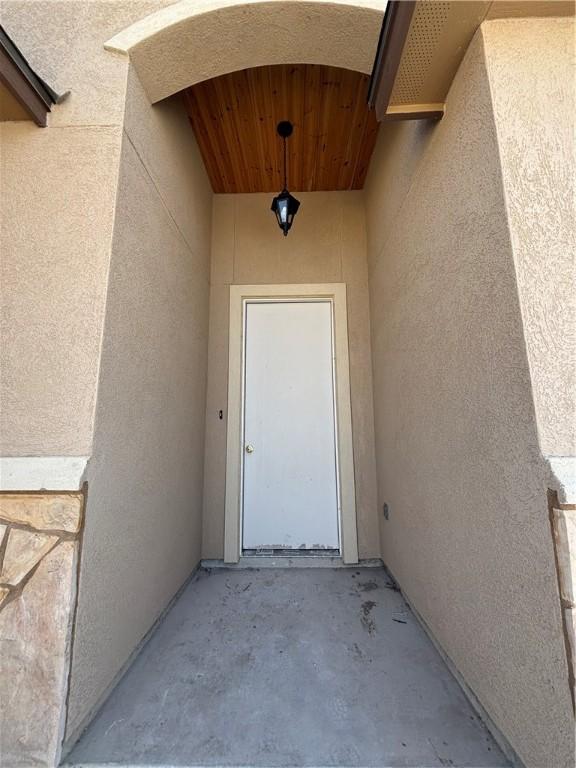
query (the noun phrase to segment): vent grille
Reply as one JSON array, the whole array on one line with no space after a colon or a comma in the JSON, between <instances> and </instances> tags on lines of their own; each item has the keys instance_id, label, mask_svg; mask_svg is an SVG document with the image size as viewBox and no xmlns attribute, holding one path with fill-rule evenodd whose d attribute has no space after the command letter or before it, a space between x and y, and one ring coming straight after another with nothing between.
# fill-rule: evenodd
<instances>
[{"instance_id":1,"label":"vent grille","mask_svg":"<svg viewBox=\"0 0 576 768\"><path fill-rule=\"evenodd\" d=\"M402 58L402 63L398 72L390 100L390 104L401 104L420 103L422 89L428 75L433 56L443 33L453 3L436 0L428 0L422 2L418 2L410 28L407 43Z\"/></svg>"}]
</instances>

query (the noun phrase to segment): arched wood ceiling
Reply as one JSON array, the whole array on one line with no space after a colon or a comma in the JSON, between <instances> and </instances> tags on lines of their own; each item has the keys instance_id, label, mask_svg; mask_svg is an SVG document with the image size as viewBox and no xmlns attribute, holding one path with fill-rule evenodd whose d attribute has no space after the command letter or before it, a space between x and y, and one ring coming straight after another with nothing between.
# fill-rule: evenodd
<instances>
[{"instance_id":1,"label":"arched wood ceiling","mask_svg":"<svg viewBox=\"0 0 576 768\"><path fill-rule=\"evenodd\" d=\"M279 192L283 185L282 142L276 131L277 122L289 119L294 125L294 133L288 141L288 188L295 191L344 190L362 189L379 128L374 113L367 106L369 76L358 72L326 66L301 64L268 66L239 71L202 82L184 91L187 109L214 192L219 193L262 192Z\"/></svg>"}]
</instances>

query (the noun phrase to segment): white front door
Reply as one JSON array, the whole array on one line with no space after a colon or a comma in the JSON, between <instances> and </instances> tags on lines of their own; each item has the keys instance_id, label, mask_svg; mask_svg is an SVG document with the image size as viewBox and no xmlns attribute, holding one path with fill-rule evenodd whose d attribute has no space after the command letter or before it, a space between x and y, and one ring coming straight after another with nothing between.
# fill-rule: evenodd
<instances>
[{"instance_id":1,"label":"white front door","mask_svg":"<svg viewBox=\"0 0 576 768\"><path fill-rule=\"evenodd\" d=\"M334 401L332 301L319 299L306 301L247 301L245 305L245 360L243 497L243 550L272 549L339 549L338 491Z\"/></svg>"}]
</instances>

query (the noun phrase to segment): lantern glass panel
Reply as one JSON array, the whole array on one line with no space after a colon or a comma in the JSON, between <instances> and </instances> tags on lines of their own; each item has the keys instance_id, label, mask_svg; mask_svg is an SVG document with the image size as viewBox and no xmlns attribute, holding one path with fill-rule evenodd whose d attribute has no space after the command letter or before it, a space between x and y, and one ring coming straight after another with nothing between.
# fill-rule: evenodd
<instances>
[{"instance_id":1,"label":"lantern glass panel","mask_svg":"<svg viewBox=\"0 0 576 768\"><path fill-rule=\"evenodd\" d=\"M300 203L285 188L278 196L273 198L271 209L275 214L279 226L286 236L292 225L294 217L299 207Z\"/></svg>"}]
</instances>

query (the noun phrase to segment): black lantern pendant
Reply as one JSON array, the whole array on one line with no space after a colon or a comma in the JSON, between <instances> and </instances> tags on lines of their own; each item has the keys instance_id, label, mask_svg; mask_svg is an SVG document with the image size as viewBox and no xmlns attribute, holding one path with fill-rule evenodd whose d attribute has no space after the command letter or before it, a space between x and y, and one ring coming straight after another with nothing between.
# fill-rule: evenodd
<instances>
[{"instance_id":1,"label":"black lantern pendant","mask_svg":"<svg viewBox=\"0 0 576 768\"><path fill-rule=\"evenodd\" d=\"M277 196L273 198L271 209L276 214L277 222L286 237L301 203L289 193L287 189L287 166L286 139L293 133L293 125L288 121L283 121L278 124L277 129L278 134L282 137L284 146L284 186L282 192Z\"/></svg>"}]
</instances>

